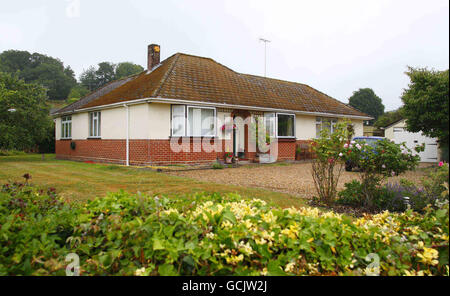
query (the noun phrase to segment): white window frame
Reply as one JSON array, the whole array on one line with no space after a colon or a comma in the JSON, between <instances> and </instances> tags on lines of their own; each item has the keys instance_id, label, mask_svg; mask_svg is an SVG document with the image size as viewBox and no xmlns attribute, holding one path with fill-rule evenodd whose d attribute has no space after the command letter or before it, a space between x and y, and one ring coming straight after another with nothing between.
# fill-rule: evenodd
<instances>
[{"instance_id":1,"label":"white window frame","mask_svg":"<svg viewBox=\"0 0 450 296\"><path fill-rule=\"evenodd\" d=\"M187 120L186 105L171 105L171 136L174 137L181 137L186 136ZM184 118L183 131L182 135L175 135L173 134L174 128L174 121L173 114L174 116L173 109L175 107L183 107Z\"/></svg>"},{"instance_id":2,"label":"white window frame","mask_svg":"<svg viewBox=\"0 0 450 296\"><path fill-rule=\"evenodd\" d=\"M276 129L276 134L277 138L287 138L289 139L296 138L296 118L295 114L291 113L276 113L276 126L275 131ZM278 115L292 116L293 118L293 135L291 136L279 136L278 133Z\"/></svg>"},{"instance_id":3,"label":"white window frame","mask_svg":"<svg viewBox=\"0 0 450 296\"><path fill-rule=\"evenodd\" d=\"M269 137L274 138L276 137L277 133L277 117L275 112L265 112L264 115L264 124L266 127L266 133L268 130L269 134ZM269 126L267 124L267 120L272 121L272 122L271 126ZM273 127L271 128L269 127Z\"/></svg>"},{"instance_id":4,"label":"white window frame","mask_svg":"<svg viewBox=\"0 0 450 296\"><path fill-rule=\"evenodd\" d=\"M186 109L186 121L185 132L188 137L212 137L210 138L216 137L217 133L217 112L215 107L206 107L202 106L188 105ZM190 130L189 111L191 109L206 109L213 110L214 112L214 121L213 119L214 128L213 135L192 135L190 134Z\"/></svg>"},{"instance_id":5,"label":"white window frame","mask_svg":"<svg viewBox=\"0 0 450 296\"><path fill-rule=\"evenodd\" d=\"M269 130L269 133L270 137L281 138L291 139L295 139L296 137L296 115L293 113L282 113L270 112L266 112L264 113L265 123L266 125L266 122L267 118L271 118L275 122L272 126L272 130ZM292 116L293 118L293 135L291 136L279 136L278 133L278 115L283 115Z\"/></svg>"},{"instance_id":6,"label":"white window frame","mask_svg":"<svg viewBox=\"0 0 450 296\"><path fill-rule=\"evenodd\" d=\"M94 112L90 112L88 116L89 124L88 123L89 129L89 138L100 138L101 136L101 113L100 111L96 111ZM94 129L94 120L98 121L97 122L96 129Z\"/></svg>"},{"instance_id":7,"label":"white window frame","mask_svg":"<svg viewBox=\"0 0 450 296\"><path fill-rule=\"evenodd\" d=\"M65 116L61 117L61 139L71 139L72 137L72 116Z\"/></svg>"},{"instance_id":8,"label":"white window frame","mask_svg":"<svg viewBox=\"0 0 450 296\"><path fill-rule=\"evenodd\" d=\"M171 112L171 136L174 137L210 137L212 138L217 137L217 109L214 107L210 107L191 105L180 105L174 104L176 105L172 105ZM189 109L206 109L213 110L214 112L214 116L213 114L214 120L213 119L214 128L213 135L191 135L190 132ZM173 115L173 106L184 106L185 113L184 128L184 134L182 135L173 135L173 128L174 124Z\"/></svg>"}]
</instances>

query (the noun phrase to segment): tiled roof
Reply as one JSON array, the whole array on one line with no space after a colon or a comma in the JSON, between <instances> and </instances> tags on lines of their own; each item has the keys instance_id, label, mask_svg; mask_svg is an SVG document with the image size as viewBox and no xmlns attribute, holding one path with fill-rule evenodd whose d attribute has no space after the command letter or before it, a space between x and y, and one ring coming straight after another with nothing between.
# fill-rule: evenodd
<instances>
[{"instance_id":1,"label":"tiled roof","mask_svg":"<svg viewBox=\"0 0 450 296\"><path fill-rule=\"evenodd\" d=\"M64 113L71 112L85 105L106 94L128 82L134 79L137 76L131 76L111 82L100 88L90 93L79 100L75 102L60 109L58 109L50 114L60 113Z\"/></svg>"},{"instance_id":2,"label":"tiled roof","mask_svg":"<svg viewBox=\"0 0 450 296\"><path fill-rule=\"evenodd\" d=\"M304 84L238 73L220 64L209 58L200 57L178 53L165 60L156 68L149 72L144 72L108 92L98 96L94 99L80 104L77 108L86 108L144 98L156 98L175 99L222 104L237 105L311 112L330 113L340 115L369 116Z\"/></svg>"}]
</instances>

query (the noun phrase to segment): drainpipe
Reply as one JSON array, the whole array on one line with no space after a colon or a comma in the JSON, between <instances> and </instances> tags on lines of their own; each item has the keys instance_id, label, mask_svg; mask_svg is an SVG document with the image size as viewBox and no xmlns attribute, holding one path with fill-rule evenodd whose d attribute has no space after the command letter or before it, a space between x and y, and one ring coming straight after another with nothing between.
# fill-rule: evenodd
<instances>
[{"instance_id":1,"label":"drainpipe","mask_svg":"<svg viewBox=\"0 0 450 296\"><path fill-rule=\"evenodd\" d=\"M126 107L126 166L129 166L129 106L125 104L124 105L125 109Z\"/></svg>"}]
</instances>

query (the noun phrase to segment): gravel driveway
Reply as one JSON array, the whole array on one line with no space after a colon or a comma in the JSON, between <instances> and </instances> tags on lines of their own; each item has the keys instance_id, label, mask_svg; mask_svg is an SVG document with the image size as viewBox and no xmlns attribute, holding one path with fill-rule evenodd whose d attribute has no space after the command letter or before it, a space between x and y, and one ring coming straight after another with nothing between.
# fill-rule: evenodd
<instances>
[{"instance_id":1,"label":"gravel driveway","mask_svg":"<svg viewBox=\"0 0 450 296\"><path fill-rule=\"evenodd\" d=\"M169 172L168 174L192 178L197 180L221 184L229 184L247 187L251 187L262 188L274 191L281 192L303 197L310 198L315 195L315 190L311 172L311 163L301 163L299 164L245 166L234 168L229 168L218 170L209 169L207 170L198 170L175 172ZM346 172L343 170L338 186L341 190L345 183L358 178L358 172ZM423 170L418 170L405 173L399 178L405 178L416 182L420 180L423 175ZM388 182L398 180L398 176L393 178L389 178Z\"/></svg>"}]
</instances>

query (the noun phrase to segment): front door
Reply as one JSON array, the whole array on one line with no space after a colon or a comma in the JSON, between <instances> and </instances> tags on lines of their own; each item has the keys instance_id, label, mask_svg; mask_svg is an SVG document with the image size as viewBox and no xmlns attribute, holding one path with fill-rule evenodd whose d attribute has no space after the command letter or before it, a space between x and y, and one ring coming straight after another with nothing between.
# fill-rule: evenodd
<instances>
[{"instance_id":1,"label":"front door","mask_svg":"<svg viewBox=\"0 0 450 296\"><path fill-rule=\"evenodd\" d=\"M245 154L245 124L244 119L240 116L235 116L234 119L234 124L235 128L233 130L233 140L234 148L233 146L234 155L237 157L243 158Z\"/></svg>"}]
</instances>

